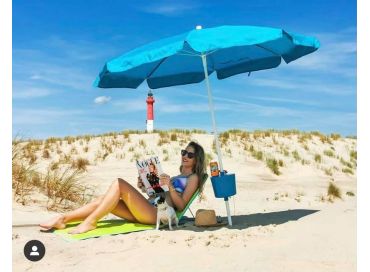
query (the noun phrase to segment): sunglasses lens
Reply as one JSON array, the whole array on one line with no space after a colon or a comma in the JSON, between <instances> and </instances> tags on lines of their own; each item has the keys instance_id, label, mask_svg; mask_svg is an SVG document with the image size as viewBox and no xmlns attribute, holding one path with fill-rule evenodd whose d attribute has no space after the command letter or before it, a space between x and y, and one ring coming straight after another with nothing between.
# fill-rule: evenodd
<instances>
[{"instance_id":1,"label":"sunglasses lens","mask_svg":"<svg viewBox=\"0 0 370 272\"><path fill-rule=\"evenodd\" d=\"M186 156L186 154L188 158L191 159L195 157L195 154L193 152L189 152L186 150L181 150L181 154L182 156Z\"/></svg>"}]
</instances>

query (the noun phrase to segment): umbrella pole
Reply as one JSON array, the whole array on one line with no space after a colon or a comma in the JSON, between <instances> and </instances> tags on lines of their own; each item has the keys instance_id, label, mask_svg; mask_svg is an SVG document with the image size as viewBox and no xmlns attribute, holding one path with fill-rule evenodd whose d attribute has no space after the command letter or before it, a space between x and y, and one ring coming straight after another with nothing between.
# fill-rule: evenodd
<instances>
[{"instance_id":1,"label":"umbrella pole","mask_svg":"<svg viewBox=\"0 0 370 272\"><path fill-rule=\"evenodd\" d=\"M223 167L221 150L219 141L218 136L216 125L212 95L208 76L207 62L205 53L204 55L203 53L201 56L204 70L205 78L208 94L209 107L210 107L212 121L214 137L216 145L216 147L221 173L224 171ZM224 198L227 212L228 220L229 225L232 226L232 222L230 212L228 198L226 197Z\"/></svg>"},{"instance_id":2,"label":"umbrella pole","mask_svg":"<svg viewBox=\"0 0 370 272\"><path fill-rule=\"evenodd\" d=\"M220 171L223 172L223 167L221 150L219 142L215 119L214 108L211 90L208 75L207 63L206 59L206 55L202 54L201 56L203 65L206 82L207 89L208 93L208 98L211 115L212 120L213 130L216 147L218 158L219 159Z\"/></svg>"}]
</instances>

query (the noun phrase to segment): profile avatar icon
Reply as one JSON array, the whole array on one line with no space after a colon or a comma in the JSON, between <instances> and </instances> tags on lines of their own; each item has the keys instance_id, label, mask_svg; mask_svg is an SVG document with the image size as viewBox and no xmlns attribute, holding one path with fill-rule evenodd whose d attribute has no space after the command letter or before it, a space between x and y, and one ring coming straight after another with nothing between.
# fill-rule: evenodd
<instances>
[{"instance_id":1,"label":"profile avatar icon","mask_svg":"<svg viewBox=\"0 0 370 272\"><path fill-rule=\"evenodd\" d=\"M45 253L45 248L44 244L40 241L36 240L31 240L26 243L24 247L24 256L30 261L34 262L39 261L44 257Z\"/></svg>"},{"instance_id":2,"label":"profile avatar icon","mask_svg":"<svg viewBox=\"0 0 370 272\"><path fill-rule=\"evenodd\" d=\"M41 254L39 254L37 246L32 246L32 253L31 251L30 256L38 256Z\"/></svg>"}]
</instances>

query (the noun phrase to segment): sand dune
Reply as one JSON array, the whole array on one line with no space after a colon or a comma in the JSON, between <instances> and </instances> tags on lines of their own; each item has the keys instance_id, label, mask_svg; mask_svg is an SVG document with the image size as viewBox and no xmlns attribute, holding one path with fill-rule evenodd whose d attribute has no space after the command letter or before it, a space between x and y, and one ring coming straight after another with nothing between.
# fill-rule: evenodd
<instances>
[{"instance_id":1,"label":"sand dune","mask_svg":"<svg viewBox=\"0 0 370 272\"><path fill-rule=\"evenodd\" d=\"M261 132L247 133L238 131L221 135L222 148L225 168L237 176L237 195L230 200L230 206L233 217L233 226L214 228L199 228L194 226L190 212L185 213L189 219L176 230L148 231L100 238L70 243L51 233L40 233L37 226L13 227L13 271L96 271L108 268L112 271L185 271L201 269L207 271L356 271L356 167L357 163L356 140L335 135L328 137L319 133L279 132ZM55 171L69 167L79 158L87 159L89 163L79 178L81 184L92 186L94 196L104 193L112 181L120 176L135 185L137 174L134 159L159 154L164 172L173 175L177 174L180 158L179 153L189 140L195 140L202 144L209 158L216 158L212 135L199 133L164 132L151 134L115 134L98 137L82 137L75 139L54 139L41 143L36 143L34 147L26 142L22 143L22 162L29 163L33 154L37 157L32 167L42 175L46 174L54 162ZM13 225L41 223L57 211L50 211L50 200L42 189L33 189L21 200L15 197L13 208ZM226 220L226 212L223 200L214 198L211 182L207 181L205 189L206 199L201 202L195 201L192 206L193 212L201 208L213 209ZM23 246L30 239L42 240L46 247L46 255L40 262L32 263L23 257ZM328 187L331 182L341 191L341 199L328 195ZM64 208L55 206L58 211ZM115 218L110 214L106 218Z\"/></svg>"}]
</instances>

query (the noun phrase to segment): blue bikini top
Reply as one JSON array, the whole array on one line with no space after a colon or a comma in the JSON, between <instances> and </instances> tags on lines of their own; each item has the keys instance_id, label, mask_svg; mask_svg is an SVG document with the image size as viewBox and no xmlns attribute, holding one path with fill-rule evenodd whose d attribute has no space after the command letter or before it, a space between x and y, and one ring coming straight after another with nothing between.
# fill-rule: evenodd
<instances>
[{"instance_id":1,"label":"blue bikini top","mask_svg":"<svg viewBox=\"0 0 370 272\"><path fill-rule=\"evenodd\" d=\"M177 192L182 193L185 191L186 186L188 182L188 177L193 174L189 174L191 175L180 175L176 176L171 179L172 183L172 184Z\"/></svg>"}]
</instances>

